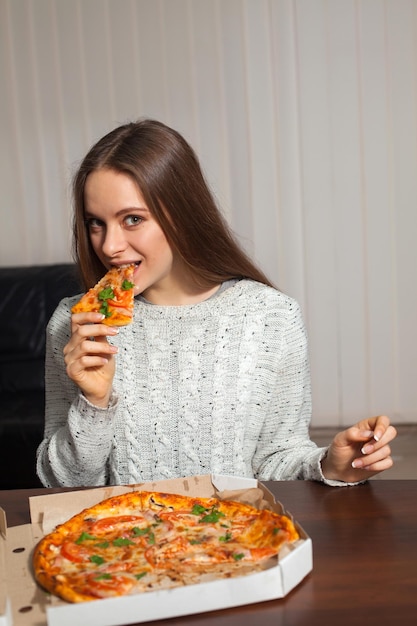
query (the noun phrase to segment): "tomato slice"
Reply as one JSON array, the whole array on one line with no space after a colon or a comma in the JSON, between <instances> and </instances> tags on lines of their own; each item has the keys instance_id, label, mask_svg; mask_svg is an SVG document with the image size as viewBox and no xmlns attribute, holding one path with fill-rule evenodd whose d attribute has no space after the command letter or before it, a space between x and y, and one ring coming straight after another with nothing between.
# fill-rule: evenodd
<instances>
[{"instance_id":1,"label":"tomato slice","mask_svg":"<svg viewBox=\"0 0 417 626\"><path fill-rule=\"evenodd\" d=\"M122 574L113 574L108 577L103 576L98 573L89 576L86 588L86 592L93 596L100 598L119 596L128 594L136 582L133 578Z\"/></svg>"},{"instance_id":2,"label":"tomato slice","mask_svg":"<svg viewBox=\"0 0 417 626\"><path fill-rule=\"evenodd\" d=\"M126 307L131 301L131 296L130 292L127 292L121 291L116 293L115 292L116 298L114 299L108 299L107 301L111 306L118 307Z\"/></svg>"},{"instance_id":3,"label":"tomato slice","mask_svg":"<svg viewBox=\"0 0 417 626\"><path fill-rule=\"evenodd\" d=\"M250 550L251 558L256 561L266 559L273 556L277 553L275 548L271 547L265 546L267 547L251 548Z\"/></svg>"},{"instance_id":4,"label":"tomato slice","mask_svg":"<svg viewBox=\"0 0 417 626\"><path fill-rule=\"evenodd\" d=\"M132 527L141 523L147 523L144 517L140 516L128 515L123 515L121 516L116 516L103 518L96 521L92 524L90 532L94 535L95 534L105 533L110 531L116 530L120 531L121 528Z\"/></svg>"},{"instance_id":5,"label":"tomato slice","mask_svg":"<svg viewBox=\"0 0 417 626\"><path fill-rule=\"evenodd\" d=\"M74 542L69 541L65 541L62 545L61 550L61 555L65 558L73 562L79 563L84 562L89 560L90 554L89 550L85 547Z\"/></svg>"}]
</instances>

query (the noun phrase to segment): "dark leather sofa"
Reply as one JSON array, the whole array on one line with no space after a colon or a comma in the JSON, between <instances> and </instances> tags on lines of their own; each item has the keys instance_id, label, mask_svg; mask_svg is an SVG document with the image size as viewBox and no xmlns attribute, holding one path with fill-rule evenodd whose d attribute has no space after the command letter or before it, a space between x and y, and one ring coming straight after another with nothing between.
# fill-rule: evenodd
<instances>
[{"instance_id":1,"label":"dark leather sofa","mask_svg":"<svg viewBox=\"0 0 417 626\"><path fill-rule=\"evenodd\" d=\"M82 289L78 280L74 264L56 264L41 266L0 268L0 489L30 488L40 486L35 469L36 450L43 436L44 420L44 380L45 334L47 322L61 299L68 296L80 293Z\"/></svg>"}]
</instances>

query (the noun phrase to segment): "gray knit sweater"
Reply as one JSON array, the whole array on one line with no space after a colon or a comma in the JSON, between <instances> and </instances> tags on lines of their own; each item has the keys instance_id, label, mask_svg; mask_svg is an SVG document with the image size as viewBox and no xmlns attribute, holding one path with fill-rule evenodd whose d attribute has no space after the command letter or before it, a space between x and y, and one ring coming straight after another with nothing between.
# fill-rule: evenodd
<instances>
[{"instance_id":1,"label":"gray knit sweater","mask_svg":"<svg viewBox=\"0 0 417 626\"><path fill-rule=\"evenodd\" d=\"M38 473L45 486L69 486L122 484L210 473L255 477L261 480L323 479L319 463L325 452L310 441L308 431L311 413L310 384L306 335L299 307L295 301L274 289L250 280L241 280L215 297L197 304L182 306L160 306L135 301L134 322L110 340L119 346L112 399L108 408L99 408L90 404L66 375L62 349L70 338L70 308L78 298L65 299L59 305L48 325L46 365L46 418L44 439L38 450Z\"/></svg>"}]
</instances>

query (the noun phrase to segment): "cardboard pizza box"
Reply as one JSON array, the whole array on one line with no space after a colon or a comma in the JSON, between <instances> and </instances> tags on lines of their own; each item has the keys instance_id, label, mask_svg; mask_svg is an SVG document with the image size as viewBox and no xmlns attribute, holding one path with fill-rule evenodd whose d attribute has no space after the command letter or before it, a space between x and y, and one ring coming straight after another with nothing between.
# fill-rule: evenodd
<instances>
[{"instance_id":1,"label":"cardboard pizza box","mask_svg":"<svg viewBox=\"0 0 417 626\"><path fill-rule=\"evenodd\" d=\"M54 494L36 496L29 499L31 524L7 528L4 511L0 510L0 626L71 626L75 624L93 626L119 626L193 614L275 599L282 598L301 582L312 569L312 541L294 519L301 539L281 552L275 566L252 574L134 595L73 604L65 602L42 590L34 580L31 564L32 550L41 537L53 530L56 525L63 522L82 510L114 495L136 490L162 491L190 496L213 497L219 492L261 488L264 497L278 513L284 513L291 516L264 486L256 480L219 475L206 475L134 485L98 488Z\"/></svg>"},{"instance_id":2,"label":"cardboard pizza box","mask_svg":"<svg viewBox=\"0 0 417 626\"><path fill-rule=\"evenodd\" d=\"M7 572L6 567L6 532L7 528L6 523L6 517L3 510L0 507L0 626L7 626L12 623L11 620L11 609L10 602L7 595L7 580L6 576Z\"/></svg>"}]
</instances>

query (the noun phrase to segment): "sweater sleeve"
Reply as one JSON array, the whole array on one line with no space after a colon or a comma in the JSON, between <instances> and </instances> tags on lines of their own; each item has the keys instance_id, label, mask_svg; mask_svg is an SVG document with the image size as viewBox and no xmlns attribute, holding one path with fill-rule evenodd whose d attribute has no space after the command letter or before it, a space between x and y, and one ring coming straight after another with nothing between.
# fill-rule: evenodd
<instances>
[{"instance_id":1,"label":"sweater sleeve","mask_svg":"<svg viewBox=\"0 0 417 626\"><path fill-rule=\"evenodd\" d=\"M311 415L311 390L307 336L299 305L294 301L290 302L283 330L281 327L279 338L272 314L267 326L269 330L266 339L267 343L274 348L275 383L270 394L271 399L264 416L264 421L253 461L253 471L255 476L261 480L293 480L300 479L321 481L334 486L347 485L340 481L328 481L324 476L321 469L321 461L327 452L327 448L320 448L310 439L309 430Z\"/></svg>"},{"instance_id":2,"label":"sweater sleeve","mask_svg":"<svg viewBox=\"0 0 417 626\"><path fill-rule=\"evenodd\" d=\"M77 486L97 486L106 484L108 477L107 465L112 446L113 434L113 418L118 404L114 396L108 408L104 409L93 406L86 400L77 387L67 376L63 353L63 349L70 337L70 328L69 324L71 300L66 298L58 306L47 327L45 370L46 404L44 438L37 451L37 470L40 480L46 487Z\"/></svg>"}]
</instances>

